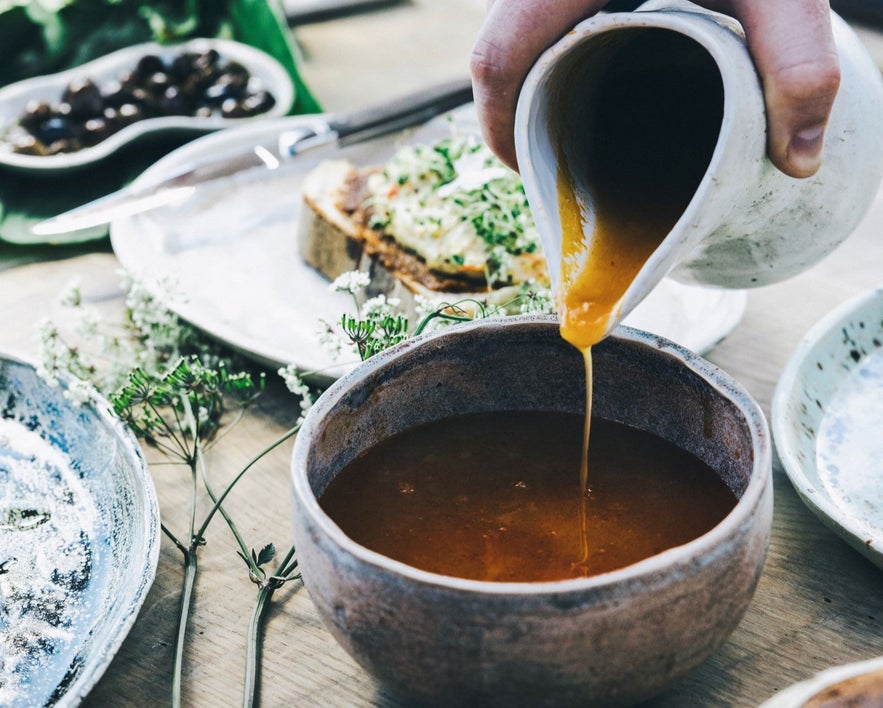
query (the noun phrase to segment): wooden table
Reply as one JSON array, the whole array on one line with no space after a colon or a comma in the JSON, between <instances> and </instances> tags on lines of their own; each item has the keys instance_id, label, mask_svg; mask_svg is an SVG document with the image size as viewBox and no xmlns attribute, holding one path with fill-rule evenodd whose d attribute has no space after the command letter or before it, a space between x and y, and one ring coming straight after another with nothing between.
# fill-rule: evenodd
<instances>
[{"instance_id":1,"label":"wooden table","mask_svg":"<svg viewBox=\"0 0 883 708\"><path fill-rule=\"evenodd\" d=\"M776 462L774 528L766 566L749 611L728 642L692 675L647 705L654 706L753 706L790 684L827 667L883 654L883 573L826 529L800 501ZM422 1L376 12L294 29L304 52L306 78L329 110L345 109L466 72L471 41L483 15L484 0ZM777 379L802 334L824 314L850 296L883 282L883 191L868 216L850 240L822 264L788 282L750 292L744 321L707 357L741 382L768 412ZM261 699L264 706L400 706L347 656L323 628L306 591L294 583L277 595L270 612L264 644ZM246 628L255 592L226 527L216 522L210 529L201 560L184 675L185 706L234 705L240 701ZM174 630L179 604L180 553L164 538L156 581L133 628L104 676L85 701L86 706L153 706L169 701ZM55 311L54 298L73 277L81 277L86 298L112 316L123 309L115 258L105 251L10 269L0 274L1 347L34 353L33 322ZM252 547L272 542L281 550L290 544L288 461L290 442L266 458L242 483L227 506ZM210 454L210 469L218 487L260 449L287 429L299 415L295 400L275 381L250 415ZM166 524L178 529L186 518L186 475L184 469L155 465L152 469Z\"/></svg>"}]
</instances>

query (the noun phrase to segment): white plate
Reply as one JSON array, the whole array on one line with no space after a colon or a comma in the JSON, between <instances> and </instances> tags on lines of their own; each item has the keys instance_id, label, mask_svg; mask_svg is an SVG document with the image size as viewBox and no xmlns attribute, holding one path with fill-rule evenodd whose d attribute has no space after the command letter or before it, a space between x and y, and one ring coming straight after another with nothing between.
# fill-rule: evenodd
<instances>
[{"instance_id":1,"label":"white plate","mask_svg":"<svg viewBox=\"0 0 883 708\"><path fill-rule=\"evenodd\" d=\"M883 569L883 396L883 289L876 289L845 303L818 322L804 337L789 361L776 388L772 404L772 429L779 457L793 485L805 503L827 525L861 553Z\"/></svg>"},{"instance_id":2,"label":"white plate","mask_svg":"<svg viewBox=\"0 0 883 708\"><path fill-rule=\"evenodd\" d=\"M320 318L335 322L353 309L350 297L328 291L329 281L299 260L296 241L301 202L300 188L304 175L321 160L346 158L363 165L382 164L402 141L432 140L451 133L446 119L439 119L412 132L330 152L306 154L275 172L249 172L204 188L186 204L118 221L111 226L112 247L124 267L150 280L162 275L177 283L180 294L171 305L180 316L212 335L260 361L274 365L293 363L306 372L320 372L319 379L332 380L353 363L333 361L317 339ZM695 351L706 352L730 332L743 316L745 293L696 287L666 281L626 319L626 323L665 336ZM140 176L138 181L159 178L186 162L240 146L272 144L278 133L316 117L292 117L233 129L199 139L169 154ZM456 112L456 124L465 131L475 125L472 107Z\"/></svg>"},{"instance_id":3,"label":"white plate","mask_svg":"<svg viewBox=\"0 0 883 708\"><path fill-rule=\"evenodd\" d=\"M153 581L158 560L160 528L159 515L153 484L135 439L119 421L109 415L106 400L89 407L72 404L64 396L65 385L51 386L39 377L32 366L14 357L0 355L0 598L0 705L11 707L78 704L104 672L131 627Z\"/></svg>"},{"instance_id":4,"label":"white plate","mask_svg":"<svg viewBox=\"0 0 883 708\"><path fill-rule=\"evenodd\" d=\"M130 46L64 72L27 79L0 89L0 165L24 170L54 173L89 165L110 155L128 143L148 135L164 132L207 132L248 122L287 115L294 99L294 87L290 77L282 65L268 54L242 43L219 39L195 39L182 44L170 45L147 43ZM214 48L223 59L238 61L248 69L252 77L275 96L276 103L269 111L247 118L167 116L144 119L128 125L95 145L74 152L43 156L14 153L2 138L17 121L30 101L39 100L54 104L58 103L65 87L75 78L90 78L100 86L119 77L121 72L133 69L140 58L147 54L154 54L168 60L182 52L203 52Z\"/></svg>"}]
</instances>

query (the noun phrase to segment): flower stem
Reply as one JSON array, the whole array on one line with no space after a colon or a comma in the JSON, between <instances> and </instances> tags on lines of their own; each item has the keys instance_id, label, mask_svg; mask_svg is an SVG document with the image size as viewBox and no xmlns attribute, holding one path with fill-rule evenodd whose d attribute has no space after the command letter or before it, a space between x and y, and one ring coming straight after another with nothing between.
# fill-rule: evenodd
<instances>
[{"instance_id":1,"label":"flower stem","mask_svg":"<svg viewBox=\"0 0 883 708\"><path fill-rule=\"evenodd\" d=\"M253 609L248 629L245 680L243 698L243 708L252 708L255 704L259 681L259 672L261 649L261 638L263 626L263 617L275 588L275 584L269 583L260 586Z\"/></svg>"},{"instance_id":2,"label":"flower stem","mask_svg":"<svg viewBox=\"0 0 883 708\"><path fill-rule=\"evenodd\" d=\"M175 649L175 658L173 670L172 697L172 708L179 708L181 704L181 690L183 666L183 659L186 637L188 620L197 571L197 548L195 544L184 551L184 570L179 618Z\"/></svg>"}]
</instances>

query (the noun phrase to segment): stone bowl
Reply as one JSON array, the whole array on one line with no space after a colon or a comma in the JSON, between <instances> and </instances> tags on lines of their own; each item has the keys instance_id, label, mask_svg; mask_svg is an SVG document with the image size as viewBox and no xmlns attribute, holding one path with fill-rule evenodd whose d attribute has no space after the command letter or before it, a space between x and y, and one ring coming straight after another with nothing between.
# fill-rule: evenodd
<instances>
[{"instance_id":1,"label":"stone bowl","mask_svg":"<svg viewBox=\"0 0 883 708\"><path fill-rule=\"evenodd\" d=\"M492 410L555 410L583 413L586 407L583 357L560 337L555 317L531 315L476 321L412 339L366 361L330 387L310 411L295 444L292 461L295 542L306 587L328 629L361 666L406 700L422 705L626 705L655 695L705 661L730 636L749 604L765 560L772 517L771 446L766 422L758 405L731 378L695 354L655 335L623 327L594 348L594 415L650 431L695 454L717 472L739 498L733 510L713 529L692 541L616 571L587 578L538 583L496 583L462 579L422 571L383 556L354 542L323 512L317 501L332 478L358 454L399 431L453 415Z\"/></svg>"}]
</instances>

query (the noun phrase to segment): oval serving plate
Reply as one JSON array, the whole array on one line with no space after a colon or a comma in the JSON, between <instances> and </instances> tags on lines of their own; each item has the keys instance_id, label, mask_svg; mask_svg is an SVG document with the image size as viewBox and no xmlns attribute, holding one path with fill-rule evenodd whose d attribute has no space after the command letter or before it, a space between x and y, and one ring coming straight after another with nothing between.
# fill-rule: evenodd
<instances>
[{"instance_id":1,"label":"oval serving plate","mask_svg":"<svg viewBox=\"0 0 883 708\"><path fill-rule=\"evenodd\" d=\"M779 458L796 491L809 508L831 529L878 566L883 567L883 392L883 287L849 300L819 321L803 338L790 359L777 385L772 402L772 429Z\"/></svg>"},{"instance_id":2,"label":"oval serving plate","mask_svg":"<svg viewBox=\"0 0 883 708\"><path fill-rule=\"evenodd\" d=\"M153 287L162 282L173 282L175 299L170 305L177 314L210 335L260 362L275 367L292 363L325 386L355 364L354 354L335 359L322 344L318 331L322 322L337 322L342 314L352 312L352 297L329 289L330 282L298 257L297 236L302 207L301 191L304 177L324 159L345 159L360 165L382 164L404 143L431 142L450 135L452 121L461 131L477 130L477 119L471 104L412 130L328 151L306 152L277 170L263 172L253 170L205 185L188 202L113 221L110 241L121 264ZM625 324L651 331L699 352L706 352L729 334L742 318L746 303L746 293L682 284L667 279L625 319ZM262 123L255 123L200 138L170 153L139 176L135 183L164 178L189 164L220 153L276 144L280 133L324 120L322 115L288 117Z\"/></svg>"},{"instance_id":3,"label":"oval serving plate","mask_svg":"<svg viewBox=\"0 0 883 708\"><path fill-rule=\"evenodd\" d=\"M0 706L77 705L100 678L130 629L154 579L159 554L159 512L152 480L134 437L109 411L106 400L81 406L65 398L66 382L53 386L42 379L33 366L15 357L0 354L0 647Z\"/></svg>"},{"instance_id":4,"label":"oval serving plate","mask_svg":"<svg viewBox=\"0 0 883 708\"><path fill-rule=\"evenodd\" d=\"M295 90L290 76L278 61L267 54L248 45L230 40L201 38L174 45L151 43L133 45L77 67L59 73L26 79L0 89L0 165L23 170L55 173L88 165L107 157L125 145L144 136L168 132L184 132L203 133L251 121L286 115L293 103ZM28 103L35 100L57 103L67 85L75 78L89 78L99 85L116 79L121 72L133 69L140 58L147 54L154 54L168 61L182 51L202 52L214 48L223 59L240 62L248 69L254 81L273 94L276 102L272 108L255 116L241 118L177 116L161 116L136 121L94 145L72 152L43 156L15 153L3 138L19 119Z\"/></svg>"}]
</instances>

